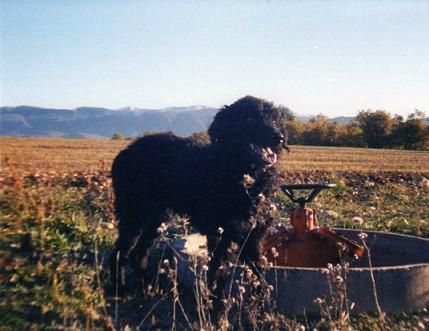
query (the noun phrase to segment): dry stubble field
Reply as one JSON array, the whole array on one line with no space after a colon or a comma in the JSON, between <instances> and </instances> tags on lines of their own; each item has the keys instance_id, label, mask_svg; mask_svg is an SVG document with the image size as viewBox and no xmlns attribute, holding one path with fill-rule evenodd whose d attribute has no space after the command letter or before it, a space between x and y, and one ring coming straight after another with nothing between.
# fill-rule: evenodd
<instances>
[{"instance_id":1,"label":"dry stubble field","mask_svg":"<svg viewBox=\"0 0 429 331\"><path fill-rule=\"evenodd\" d=\"M27 138L0 138L1 154L0 191L0 298L0 329L10 330L23 329L130 329L141 328L198 329L216 330L227 322L231 326L240 326L242 313L252 311L243 301L235 300L230 314L221 321L210 320L209 297L199 296L199 305L181 305L179 292L163 292L157 287L145 293L146 298L143 302L138 298L119 300L110 294L105 261L111 249L116 235L109 170L113 157L130 142L123 140L87 140ZM355 215L363 218L362 228L405 233L429 238L429 152L292 146L292 152L279 160L284 182L335 182L338 188L322 194L319 200L320 220L322 224L350 227L356 226L351 220ZM335 309L314 320L295 320L267 308L253 326L257 329L335 329L401 330L429 328L429 318L426 311L403 314L399 316L389 315L383 322L371 315L351 316ZM165 281L174 279L174 266L159 266ZM167 313L177 312L176 317L165 318Z\"/></svg>"},{"instance_id":2,"label":"dry stubble field","mask_svg":"<svg viewBox=\"0 0 429 331\"><path fill-rule=\"evenodd\" d=\"M53 138L9 138L0 138L2 164L6 157L11 164L19 170L27 173L54 171L61 171L65 172L80 171L90 172L96 170L104 170L109 169L111 162L120 149L124 148L131 141L123 140L57 139ZM339 172L349 171L362 173L371 172L388 172L429 173L429 152L352 148L291 146L291 153L283 157L281 161L281 169L285 171L310 171Z\"/></svg>"}]
</instances>

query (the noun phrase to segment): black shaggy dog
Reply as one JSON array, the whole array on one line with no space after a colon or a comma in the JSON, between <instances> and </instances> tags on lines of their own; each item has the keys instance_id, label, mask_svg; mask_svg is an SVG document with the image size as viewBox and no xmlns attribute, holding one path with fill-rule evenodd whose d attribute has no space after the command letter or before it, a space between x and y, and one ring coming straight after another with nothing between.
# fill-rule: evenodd
<instances>
[{"instance_id":1,"label":"black shaggy dog","mask_svg":"<svg viewBox=\"0 0 429 331\"><path fill-rule=\"evenodd\" d=\"M282 125L287 114L284 109L264 100L247 96L224 108L216 115L208 131L211 144L200 144L196 138L181 138L169 133L152 135L138 139L117 155L112 167L112 176L115 199L116 214L119 221L119 236L111 262L111 271L113 279L120 287L124 285L123 267L127 261L138 271L142 268L144 258L155 237L163 215L168 210L189 216L192 226L208 237L208 250L213 253L209 268L212 278L232 241L240 244L244 243L241 258L246 261L257 262L260 256L259 242L268 225L264 218L256 217L262 205L267 203L276 190L277 174L274 166L279 155L286 146L286 133ZM220 226L224 231L219 242L218 230ZM243 183L243 177L248 178L247 183Z\"/></svg>"}]
</instances>

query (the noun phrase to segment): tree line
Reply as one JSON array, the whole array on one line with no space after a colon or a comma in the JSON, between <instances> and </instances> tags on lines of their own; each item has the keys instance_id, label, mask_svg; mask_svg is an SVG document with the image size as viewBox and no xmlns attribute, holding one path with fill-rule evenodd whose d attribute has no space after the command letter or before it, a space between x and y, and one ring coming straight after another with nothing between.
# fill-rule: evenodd
<instances>
[{"instance_id":1,"label":"tree line","mask_svg":"<svg viewBox=\"0 0 429 331\"><path fill-rule=\"evenodd\" d=\"M349 147L388 148L418 150L429 150L429 127L425 122L425 113L419 110L416 110L406 118L399 115L393 115L386 111L382 110L362 110L353 121L345 124L341 123L333 122L323 115L319 115L305 122L296 120L292 111L286 107L278 106L279 110L284 113L284 122L282 123L286 128L288 132L288 144L293 145L330 146ZM133 139L133 137L125 137L119 133L115 133L111 139ZM195 133L200 136L203 141L210 142L206 132ZM147 131L145 135L153 134L155 132Z\"/></svg>"},{"instance_id":2,"label":"tree line","mask_svg":"<svg viewBox=\"0 0 429 331\"><path fill-rule=\"evenodd\" d=\"M360 112L354 120L350 123L344 124L333 122L323 115L319 115L305 122L298 121L294 119L288 120L286 124L289 137L289 144L296 145L335 146L352 147L387 148L421 150L429 150L429 127L425 122L425 115L421 110L416 110L405 119L401 116L397 115L392 115L384 110L365 110Z\"/></svg>"}]
</instances>

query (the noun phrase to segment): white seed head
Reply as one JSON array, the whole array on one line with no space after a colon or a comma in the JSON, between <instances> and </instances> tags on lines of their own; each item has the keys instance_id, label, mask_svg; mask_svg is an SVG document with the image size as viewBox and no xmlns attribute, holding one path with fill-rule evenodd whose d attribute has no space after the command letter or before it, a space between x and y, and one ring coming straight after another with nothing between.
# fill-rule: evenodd
<instances>
[{"instance_id":1,"label":"white seed head","mask_svg":"<svg viewBox=\"0 0 429 331\"><path fill-rule=\"evenodd\" d=\"M255 183L255 179L251 176L247 174L243 175L243 183L245 187L249 187L253 185Z\"/></svg>"},{"instance_id":2,"label":"white seed head","mask_svg":"<svg viewBox=\"0 0 429 331\"><path fill-rule=\"evenodd\" d=\"M361 240L363 240L367 238L368 236L366 233L362 232L363 233L359 233L358 236Z\"/></svg>"},{"instance_id":3,"label":"white seed head","mask_svg":"<svg viewBox=\"0 0 429 331\"><path fill-rule=\"evenodd\" d=\"M318 304L322 304L324 301L322 298L318 297L313 301Z\"/></svg>"},{"instance_id":4,"label":"white seed head","mask_svg":"<svg viewBox=\"0 0 429 331\"><path fill-rule=\"evenodd\" d=\"M336 212L332 210L328 210L327 209L326 214L329 218L335 219L339 217L339 214Z\"/></svg>"},{"instance_id":5,"label":"white seed head","mask_svg":"<svg viewBox=\"0 0 429 331\"><path fill-rule=\"evenodd\" d=\"M358 225L362 225L364 222L363 218L358 216L356 216L352 218L352 220L354 223Z\"/></svg>"},{"instance_id":6,"label":"white seed head","mask_svg":"<svg viewBox=\"0 0 429 331\"><path fill-rule=\"evenodd\" d=\"M164 233L167 229L167 225L165 223L161 223L160 227L157 229L157 233L160 234Z\"/></svg>"}]
</instances>

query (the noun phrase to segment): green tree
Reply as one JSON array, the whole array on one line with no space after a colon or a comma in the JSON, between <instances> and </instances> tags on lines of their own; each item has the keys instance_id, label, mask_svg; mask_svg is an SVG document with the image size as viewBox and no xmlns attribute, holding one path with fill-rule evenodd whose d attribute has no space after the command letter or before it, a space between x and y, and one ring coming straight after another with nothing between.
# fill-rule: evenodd
<instances>
[{"instance_id":1,"label":"green tree","mask_svg":"<svg viewBox=\"0 0 429 331\"><path fill-rule=\"evenodd\" d=\"M359 112L356 120L363 132L363 136L365 140L367 146L373 148L378 148L387 147L391 145L391 139L390 141L393 125L394 123L392 117L388 112L381 110L371 111L373 110L367 110Z\"/></svg>"},{"instance_id":2,"label":"green tree","mask_svg":"<svg viewBox=\"0 0 429 331\"><path fill-rule=\"evenodd\" d=\"M276 107L281 114L282 120L287 121L293 121L295 118L295 116L293 112L288 108L280 105Z\"/></svg>"},{"instance_id":3,"label":"green tree","mask_svg":"<svg viewBox=\"0 0 429 331\"><path fill-rule=\"evenodd\" d=\"M339 144L338 127L337 123L330 122L326 116L320 114L305 123L305 128L302 139L305 145L333 146L338 146Z\"/></svg>"},{"instance_id":4,"label":"green tree","mask_svg":"<svg viewBox=\"0 0 429 331\"><path fill-rule=\"evenodd\" d=\"M341 130L339 139L341 143L341 146L354 147L362 147L366 146L366 145L365 139L363 131L360 126L357 122L353 122L348 124L344 125L341 126Z\"/></svg>"},{"instance_id":5,"label":"green tree","mask_svg":"<svg viewBox=\"0 0 429 331\"><path fill-rule=\"evenodd\" d=\"M305 127L305 124L299 121L293 120L291 121L286 121L285 123L285 127L287 132L288 138L288 144L293 145L302 145L303 143L303 139L302 139Z\"/></svg>"},{"instance_id":6,"label":"green tree","mask_svg":"<svg viewBox=\"0 0 429 331\"><path fill-rule=\"evenodd\" d=\"M402 148L408 149L425 150L429 149L429 127L425 124L424 120L425 116L424 112L415 109L415 112L409 115L406 121L398 124L394 133L394 137L395 143L399 143Z\"/></svg>"},{"instance_id":7,"label":"green tree","mask_svg":"<svg viewBox=\"0 0 429 331\"><path fill-rule=\"evenodd\" d=\"M120 133L114 133L111 139L114 140L123 140L124 138L124 136Z\"/></svg>"}]
</instances>

